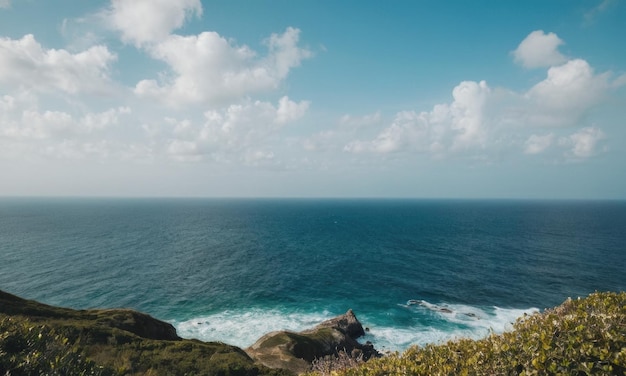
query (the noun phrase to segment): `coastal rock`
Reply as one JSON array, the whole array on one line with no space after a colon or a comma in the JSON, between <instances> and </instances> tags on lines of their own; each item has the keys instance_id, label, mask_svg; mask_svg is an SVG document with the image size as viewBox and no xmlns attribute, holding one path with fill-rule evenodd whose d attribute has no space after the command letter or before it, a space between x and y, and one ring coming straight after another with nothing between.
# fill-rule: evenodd
<instances>
[{"instance_id":1,"label":"coastal rock","mask_svg":"<svg viewBox=\"0 0 626 376\"><path fill-rule=\"evenodd\" d=\"M346 314L341 315L323 322L318 325L312 329L303 332L310 332L318 330L324 328L333 328L337 329L341 331L348 336L354 339L358 338L366 334L362 325L358 320L352 310L353 309L349 309Z\"/></svg>"},{"instance_id":2,"label":"coastal rock","mask_svg":"<svg viewBox=\"0 0 626 376\"><path fill-rule=\"evenodd\" d=\"M356 339L364 335L365 331L353 312L350 309L347 313L321 323L314 328L297 333L288 331L279 331L266 334L246 350L249 356L265 366L272 368L282 368L297 373L302 373L309 370L312 362L316 359L331 355L335 355L342 350L349 354L361 354L365 360L380 355L371 344L360 344Z\"/></svg>"}]
</instances>

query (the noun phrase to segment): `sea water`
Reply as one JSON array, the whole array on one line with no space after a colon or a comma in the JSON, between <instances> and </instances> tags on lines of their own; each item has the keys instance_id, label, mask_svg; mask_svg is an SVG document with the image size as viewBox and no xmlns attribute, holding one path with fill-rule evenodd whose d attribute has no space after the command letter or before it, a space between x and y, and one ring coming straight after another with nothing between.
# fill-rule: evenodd
<instances>
[{"instance_id":1,"label":"sea water","mask_svg":"<svg viewBox=\"0 0 626 376\"><path fill-rule=\"evenodd\" d=\"M369 330L365 338L381 350L400 351L414 344L436 343L460 337L478 338L509 329L518 316L562 303L567 297L583 296L595 291L618 291L626 289L626 201L411 200L220 199L46 199L0 198L0 290L50 304L84 309L122 307L137 309L174 324L181 336L247 347L266 332L279 329L302 330L351 309Z\"/></svg>"}]
</instances>

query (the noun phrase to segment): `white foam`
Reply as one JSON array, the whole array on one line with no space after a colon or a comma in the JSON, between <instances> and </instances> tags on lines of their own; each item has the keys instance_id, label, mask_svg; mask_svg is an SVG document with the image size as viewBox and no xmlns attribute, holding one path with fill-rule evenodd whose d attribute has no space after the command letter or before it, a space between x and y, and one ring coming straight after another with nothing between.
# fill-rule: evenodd
<instances>
[{"instance_id":1,"label":"white foam","mask_svg":"<svg viewBox=\"0 0 626 376\"><path fill-rule=\"evenodd\" d=\"M487 307L481 308L473 306L441 303L436 305L422 300L423 304L400 305L401 309L407 309L417 316L430 317L432 324L401 327L377 323L375 316L357 314L360 320L369 330L360 342L371 341L379 351L403 351L414 344L422 346L432 343L443 343L449 340L464 338L478 339L483 338L492 333L500 333L510 330L518 317L539 311L535 308L525 309L508 309L496 307ZM187 338L195 338L205 341L218 341L245 348L251 345L264 334L279 330L301 331L310 328L336 315L326 311L320 313L298 312L287 312L276 309L267 310L253 308L247 311L224 311L180 322L172 321L180 336Z\"/></svg>"},{"instance_id":2,"label":"white foam","mask_svg":"<svg viewBox=\"0 0 626 376\"><path fill-rule=\"evenodd\" d=\"M172 323L176 328L179 335L185 338L194 338L206 341L218 341L244 348L250 346L264 334L274 331L280 330L301 331L315 326L323 321L333 317L329 312L315 313L287 313L277 310L270 310L252 309L248 311L225 311L180 322L173 321Z\"/></svg>"},{"instance_id":3,"label":"white foam","mask_svg":"<svg viewBox=\"0 0 626 376\"><path fill-rule=\"evenodd\" d=\"M531 314L540 311L536 308L520 309L512 309L496 307L485 307L481 308L473 306L457 304L433 304L426 301L417 301L420 303L405 306L419 314L425 311L442 321L442 325L427 327L417 327L408 329L408 331L414 333L413 338L408 341L405 335L402 341L389 342L388 346L406 348L405 343L421 345L432 343L441 343L451 340L462 338L481 339L492 333L499 334L513 329L513 325L517 319L525 314ZM387 336L383 334L382 342L388 342Z\"/></svg>"}]
</instances>

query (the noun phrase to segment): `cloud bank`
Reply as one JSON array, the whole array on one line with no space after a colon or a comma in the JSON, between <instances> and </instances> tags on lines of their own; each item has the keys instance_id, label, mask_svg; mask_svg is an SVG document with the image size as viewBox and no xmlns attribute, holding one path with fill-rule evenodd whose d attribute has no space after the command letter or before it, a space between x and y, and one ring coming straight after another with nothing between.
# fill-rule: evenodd
<instances>
[{"instance_id":1,"label":"cloud bank","mask_svg":"<svg viewBox=\"0 0 626 376\"><path fill-rule=\"evenodd\" d=\"M599 154L605 134L600 128L585 125L586 116L607 98L615 89L624 85L624 76L614 77L610 72L596 73L586 60L578 59L566 59L558 50L558 46L564 43L556 34L539 30L531 33L523 40L513 54L515 61L527 68L548 67L545 78L524 92L517 92L504 88L491 88L486 81L463 81L452 90L452 102L435 105L430 111L415 112L411 110L398 112L392 122L371 139L348 140L342 150L351 153L371 153L385 155L396 153L418 153L440 158L467 155L495 157L504 149L509 151L516 149L527 155L539 155L553 148L559 149L562 160L583 159ZM558 129L547 133L535 133L545 128Z\"/></svg>"}]
</instances>

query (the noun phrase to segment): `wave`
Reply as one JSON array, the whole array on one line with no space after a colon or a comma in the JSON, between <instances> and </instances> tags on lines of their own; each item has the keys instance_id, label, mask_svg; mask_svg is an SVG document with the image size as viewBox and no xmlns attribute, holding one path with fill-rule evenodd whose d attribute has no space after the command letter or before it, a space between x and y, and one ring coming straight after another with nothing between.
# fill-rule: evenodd
<instances>
[{"instance_id":1,"label":"wave","mask_svg":"<svg viewBox=\"0 0 626 376\"><path fill-rule=\"evenodd\" d=\"M368 329L361 341L371 341L379 351L386 352L403 351L413 345L422 346L433 343L441 343L451 340L463 338L480 339L492 333L501 333L512 329L512 324L521 316L539 311L537 308L519 309L502 308L494 306L488 307L479 307L466 305L441 303L435 304L421 300L412 300L404 304L400 304L395 308L410 316L413 320L401 323L389 318L389 313L355 312L364 326ZM199 339L205 341L218 341L245 348L250 346L263 335L270 332L280 330L301 331L312 327L336 315L328 311L318 312L307 312L272 309L253 308L243 311L227 310L183 321L171 321L182 337Z\"/></svg>"},{"instance_id":2,"label":"wave","mask_svg":"<svg viewBox=\"0 0 626 376\"><path fill-rule=\"evenodd\" d=\"M445 303L435 304L422 300L410 300L405 304L398 305L404 309L408 310L415 315L430 319L427 325L419 324L401 328L390 326L370 327L369 340L376 345L379 350L396 351L402 351L413 345L423 346L427 344L436 344L462 338L478 339L483 338L492 333L501 333L512 330L516 320L526 314L532 314L540 310L536 308L519 309L501 308L496 306L482 307L458 304L451 304Z\"/></svg>"},{"instance_id":3,"label":"wave","mask_svg":"<svg viewBox=\"0 0 626 376\"><path fill-rule=\"evenodd\" d=\"M310 328L334 316L330 312L326 311L319 313L288 312L277 309L267 309L254 308L247 311L240 311L228 310L179 322L175 321L171 322L176 328L180 336L187 338L194 338L206 341L218 341L244 348L249 347L263 335L273 331L283 330L300 331Z\"/></svg>"}]
</instances>

